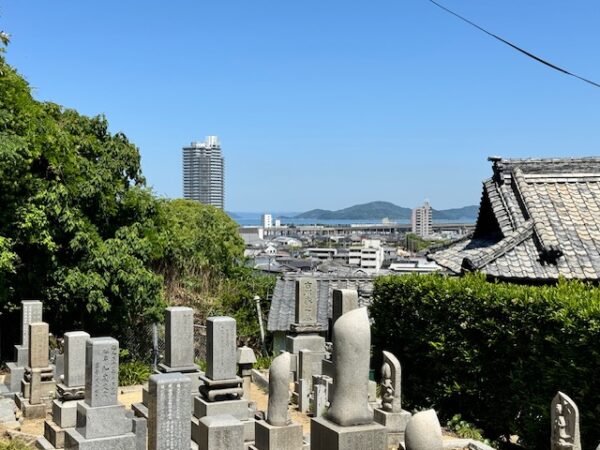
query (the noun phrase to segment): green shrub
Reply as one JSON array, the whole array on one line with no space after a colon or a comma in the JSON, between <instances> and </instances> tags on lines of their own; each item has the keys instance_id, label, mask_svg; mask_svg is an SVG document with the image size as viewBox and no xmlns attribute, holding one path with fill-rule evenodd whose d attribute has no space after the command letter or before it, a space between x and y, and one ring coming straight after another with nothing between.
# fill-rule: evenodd
<instances>
[{"instance_id":1,"label":"green shrub","mask_svg":"<svg viewBox=\"0 0 600 450\"><path fill-rule=\"evenodd\" d=\"M135 361L124 362L119 365L119 386L127 386L143 384L148 380L151 374L151 367L142 361L134 360Z\"/></svg>"},{"instance_id":2,"label":"green shrub","mask_svg":"<svg viewBox=\"0 0 600 450\"><path fill-rule=\"evenodd\" d=\"M30 450L31 447L29 446L24 442L18 439L14 440L4 440L0 441L0 450Z\"/></svg>"},{"instance_id":3,"label":"green shrub","mask_svg":"<svg viewBox=\"0 0 600 450\"><path fill-rule=\"evenodd\" d=\"M477 274L455 279L438 275L422 276L383 276L376 280L371 315L374 320L373 341L379 355L381 350L393 351L403 363L403 391L406 408L435 407L446 420L459 411L467 421L482 429L486 436L497 438L518 435L526 449L547 448L550 429L550 402L558 390L567 393L579 406L584 448L594 448L600 439L600 389L595 381L600 370L600 288L585 283L560 281L556 286L528 286L489 282Z\"/></svg>"}]
</instances>

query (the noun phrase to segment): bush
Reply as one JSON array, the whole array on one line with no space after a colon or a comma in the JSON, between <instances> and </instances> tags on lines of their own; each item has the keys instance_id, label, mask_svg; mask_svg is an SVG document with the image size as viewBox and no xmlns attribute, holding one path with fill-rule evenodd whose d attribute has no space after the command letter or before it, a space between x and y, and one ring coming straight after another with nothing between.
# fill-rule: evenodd
<instances>
[{"instance_id":1,"label":"bush","mask_svg":"<svg viewBox=\"0 0 600 450\"><path fill-rule=\"evenodd\" d=\"M119 386L126 386L139 385L145 383L151 375L151 367L142 361L135 360L119 364Z\"/></svg>"},{"instance_id":2,"label":"bush","mask_svg":"<svg viewBox=\"0 0 600 450\"><path fill-rule=\"evenodd\" d=\"M550 425L550 402L558 390L567 393L579 406L585 448L594 448L600 439L600 390L594 380L600 372L600 288L585 283L560 281L556 286L528 286L489 282L479 275L451 278L439 275L421 276L383 276L376 280L371 315L374 320L373 339L376 349L393 351L403 363L403 392L407 408L435 407L447 421L458 411L469 422L482 429L485 435L494 438L518 435L526 448L546 448L549 439Z\"/></svg>"},{"instance_id":3,"label":"bush","mask_svg":"<svg viewBox=\"0 0 600 450\"><path fill-rule=\"evenodd\" d=\"M28 450L32 447L28 446L24 441L17 439L15 440L9 440L11 441L1 440L0 443L0 450Z\"/></svg>"}]
</instances>

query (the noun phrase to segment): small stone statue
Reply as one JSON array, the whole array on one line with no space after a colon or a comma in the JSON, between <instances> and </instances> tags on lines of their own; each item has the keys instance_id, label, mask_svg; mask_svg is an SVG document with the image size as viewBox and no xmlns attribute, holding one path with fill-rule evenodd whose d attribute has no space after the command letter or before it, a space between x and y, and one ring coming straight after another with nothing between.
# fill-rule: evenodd
<instances>
[{"instance_id":1,"label":"small stone statue","mask_svg":"<svg viewBox=\"0 0 600 450\"><path fill-rule=\"evenodd\" d=\"M382 375L381 387L382 401L382 409L386 411L392 411L393 407L394 393L394 388L392 384L391 375L391 369L390 365L385 361L381 369Z\"/></svg>"},{"instance_id":2,"label":"small stone statue","mask_svg":"<svg viewBox=\"0 0 600 450\"><path fill-rule=\"evenodd\" d=\"M551 412L552 416L552 427L551 450L581 450L579 427L579 413L576 404L565 394L558 392L553 400Z\"/></svg>"}]
</instances>

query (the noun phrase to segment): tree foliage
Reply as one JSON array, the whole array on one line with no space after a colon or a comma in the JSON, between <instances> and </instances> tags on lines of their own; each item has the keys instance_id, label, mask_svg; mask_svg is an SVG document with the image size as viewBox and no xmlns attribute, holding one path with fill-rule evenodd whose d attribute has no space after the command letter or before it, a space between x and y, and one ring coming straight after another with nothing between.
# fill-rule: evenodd
<instances>
[{"instance_id":1,"label":"tree foliage","mask_svg":"<svg viewBox=\"0 0 600 450\"><path fill-rule=\"evenodd\" d=\"M27 83L5 60L0 48L0 309L11 311L22 299L37 298L44 300L46 318L54 332L85 329L92 333L109 333L119 338L151 321L162 320L165 303L189 304L197 308L201 317L215 312L239 316L241 330L253 333L258 324L245 305L257 294L264 295L265 283L242 267L244 243L237 232L237 225L221 210L192 201L158 199L146 186L141 171L139 150L121 133L110 133L107 120L103 116L87 117L55 104L35 100Z\"/></svg>"},{"instance_id":2,"label":"tree foliage","mask_svg":"<svg viewBox=\"0 0 600 450\"><path fill-rule=\"evenodd\" d=\"M110 134L106 119L101 116L90 118L55 104L38 102L32 98L29 87L23 78L1 58L0 63L0 245L0 280L5 308L25 298L41 298L47 301L50 322L57 328L81 326L91 330L110 331L135 324L147 317L157 314L163 303L161 277L150 269L157 243L153 238L158 216L158 203L144 186L138 149L121 133Z\"/></svg>"}]
</instances>

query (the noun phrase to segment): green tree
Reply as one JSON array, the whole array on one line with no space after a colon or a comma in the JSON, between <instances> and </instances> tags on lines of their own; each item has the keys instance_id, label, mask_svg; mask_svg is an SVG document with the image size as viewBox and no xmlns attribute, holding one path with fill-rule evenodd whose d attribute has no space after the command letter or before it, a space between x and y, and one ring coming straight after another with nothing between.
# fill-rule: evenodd
<instances>
[{"instance_id":1,"label":"green tree","mask_svg":"<svg viewBox=\"0 0 600 450\"><path fill-rule=\"evenodd\" d=\"M141 174L139 151L122 133L110 134L106 119L101 116L90 118L52 103L42 103L33 99L28 84L0 55L0 286L4 308L9 308L23 298L41 298L46 300L47 318L57 331L80 326L93 331L117 332L156 315L164 304L161 277L152 271L151 264L160 242L156 240L156 224L159 217L158 202L144 186L145 181Z\"/></svg>"}]
</instances>

